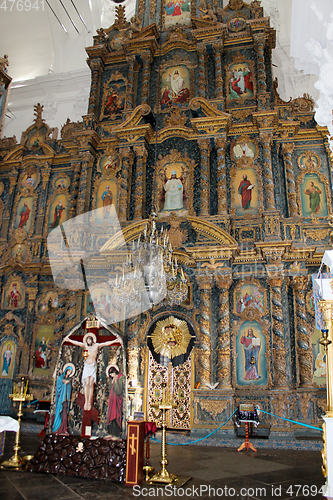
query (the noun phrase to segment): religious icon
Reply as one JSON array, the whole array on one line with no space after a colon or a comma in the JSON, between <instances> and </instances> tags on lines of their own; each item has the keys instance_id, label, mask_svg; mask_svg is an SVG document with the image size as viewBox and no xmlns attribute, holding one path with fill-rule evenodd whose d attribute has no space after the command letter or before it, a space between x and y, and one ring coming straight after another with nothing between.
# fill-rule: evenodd
<instances>
[{"instance_id":1,"label":"religious icon","mask_svg":"<svg viewBox=\"0 0 333 500\"><path fill-rule=\"evenodd\" d=\"M189 25L191 17L190 16L190 0L165 0L164 8L165 10L165 27L177 24Z\"/></svg>"},{"instance_id":2,"label":"religious icon","mask_svg":"<svg viewBox=\"0 0 333 500\"><path fill-rule=\"evenodd\" d=\"M230 74L231 72L229 83L229 99L249 98L254 96L254 87L252 77L253 77L252 72L248 63L244 62L240 63L235 63L230 66Z\"/></svg>"},{"instance_id":3,"label":"religious icon","mask_svg":"<svg viewBox=\"0 0 333 500\"><path fill-rule=\"evenodd\" d=\"M162 195L163 209L164 211L175 210L179 210L184 208L184 200L186 197L183 184L182 178L177 178L177 171L172 169L170 179L165 178L164 191Z\"/></svg>"},{"instance_id":4,"label":"religious icon","mask_svg":"<svg viewBox=\"0 0 333 500\"><path fill-rule=\"evenodd\" d=\"M49 208L48 223L48 229L50 230L54 229L59 226L67 220L68 212L68 202L66 196L63 194L57 194L51 203Z\"/></svg>"},{"instance_id":5,"label":"religious icon","mask_svg":"<svg viewBox=\"0 0 333 500\"><path fill-rule=\"evenodd\" d=\"M233 154L236 160L238 160L241 158L254 158L256 149L256 147L254 143L245 141L241 141L243 142L237 144L233 149Z\"/></svg>"},{"instance_id":6,"label":"religious icon","mask_svg":"<svg viewBox=\"0 0 333 500\"><path fill-rule=\"evenodd\" d=\"M317 154L316 154L311 151L307 151L300 156L298 162L300 167L302 168L313 169L317 169L320 165L320 159Z\"/></svg>"},{"instance_id":7,"label":"religious icon","mask_svg":"<svg viewBox=\"0 0 333 500\"><path fill-rule=\"evenodd\" d=\"M36 334L34 348L35 355L34 359L35 359L33 371L33 375L42 375L44 376L48 374L51 367L52 359L52 353L54 338L54 326L50 324L46 324L39 326Z\"/></svg>"},{"instance_id":8,"label":"religious icon","mask_svg":"<svg viewBox=\"0 0 333 500\"><path fill-rule=\"evenodd\" d=\"M40 342L38 338L36 338L36 345L38 346L36 350L35 357L36 355L35 362L35 368L40 368L44 370L48 369L50 368L50 364L52 357L52 343L50 339L45 340L44 336Z\"/></svg>"},{"instance_id":9,"label":"religious icon","mask_svg":"<svg viewBox=\"0 0 333 500\"><path fill-rule=\"evenodd\" d=\"M35 182L32 176L30 175L32 174L27 174L27 176L25 180L24 181L23 186L26 187L32 187L34 186Z\"/></svg>"},{"instance_id":10,"label":"religious icon","mask_svg":"<svg viewBox=\"0 0 333 500\"><path fill-rule=\"evenodd\" d=\"M311 174L305 174L304 180L301 186L301 191L302 211L304 216L326 216L328 213L327 208L325 188L324 184L320 180L317 174Z\"/></svg>"},{"instance_id":11,"label":"religious icon","mask_svg":"<svg viewBox=\"0 0 333 500\"><path fill-rule=\"evenodd\" d=\"M14 369L16 347L13 341L9 340L5 340L2 345L1 354L1 362L2 360L0 375L1 373L1 377L12 378Z\"/></svg>"},{"instance_id":12,"label":"religious icon","mask_svg":"<svg viewBox=\"0 0 333 500\"><path fill-rule=\"evenodd\" d=\"M125 104L126 92L126 80L119 72L114 74L110 80L104 84L102 103L102 108L101 119L107 117L116 118L116 116L121 114L124 109Z\"/></svg>"},{"instance_id":13,"label":"religious icon","mask_svg":"<svg viewBox=\"0 0 333 500\"><path fill-rule=\"evenodd\" d=\"M64 340L78 346L83 347L86 355L84 361L84 366L82 374L82 383L84 391L84 410L89 411L92 407L94 384L96 383L97 363L97 359L98 349L105 346L109 346L119 341L117 339L100 343L98 343L95 334L91 332L89 332L84 335L83 342L70 339L70 334L65 337Z\"/></svg>"},{"instance_id":14,"label":"religious icon","mask_svg":"<svg viewBox=\"0 0 333 500\"><path fill-rule=\"evenodd\" d=\"M52 432L56 434L68 435L67 429L68 423L68 415L69 407L71 400L71 394L72 388L71 379L75 373L75 367L73 363L66 363L63 368L63 373L58 377L56 387L55 413L54 418Z\"/></svg>"},{"instance_id":15,"label":"religious icon","mask_svg":"<svg viewBox=\"0 0 333 500\"><path fill-rule=\"evenodd\" d=\"M267 382L267 370L266 347L266 339L262 332L261 324L256 321L251 321L247 320L241 324L236 340L237 368L237 383L242 386L247 385L252 383L256 385L265 385Z\"/></svg>"},{"instance_id":16,"label":"religious icon","mask_svg":"<svg viewBox=\"0 0 333 500\"><path fill-rule=\"evenodd\" d=\"M22 295L18 289L17 290L18 284L16 283L12 283L12 288L10 292L7 296L7 298L8 306L13 309L17 309L22 301Z\"/></svg>"},{"instance_id":17,"label":"religious icon","mask_svg":"<svg viewBox=\"0 0 333 500\"><path fill-rule=\"evenodd\" d=\"M249 328L246 333L244 333L240 340L241 344L243 345L245 358L245 373L244 380L256 380L261 378L261 375L258 374L258 358L261 345L260 339L254 336L252 328Z\"/></svg>"},{"instance_id":18,"label":"religious icon","mask_svg":"<svg viewBox=\"0 0 333 500\"><path fill-rule=\"evenodd\" d=\"M101 181L95 189L95 209L101 209L96 211L95 218L95 222L98 224L103 224L103 220L107 222L110 217L114 217L115 215L117 199L117 182L110 179Z\"/></svg>"},{"instance_id":19,"label":"religious icon","mask_svg":"<svg viewBox=\"0 0 333 500\"><path fill-rule=\"evenodd\" d=\"M28 221L30 216L30 212L31 212L26 201L24 204L19 213L20 219L18 226L18 228L22 228L26 225Z\"/></svg>"},{"instance_id":20,"label":"religious icon","mask_svg":"<svg viewBox=\"0 0 333 500\"><path fill-rule=\"evenodd\" d=\"M102 172L107 172L111 171L116 173L118 170L120 166L121 161L120 160L120 155L114 151L108 155L104 155L99 162L99 170Z\"/></svg>"},{"instance_id":21,"label":"religious icon","mask_svg":"<svg viewBox=\"0 0 333 500\"><path fill-rule=\"evenodd\" d=\"M111 379L111 384L109 398L108 402L107 419L108 431L111 436L120 437L122 430L122 416L123 402L124 384L125 382L124 377L119 368L117 364L109 364L106 369L106 376Z\"/></svg>"},{"instance_id":22,"label":"religious icon","mask_svg":"<svg viewBox=\"0 0 333 500\"><path fill-rule=\"evenodd\" d=\"M235 297L235 302L236 312L239 314L243 312L247 308L252 307L258 309L262 314L264 311L264 293L259 290L257 285L253 284L243 284L240 289L236 292Z\"/></svg>"},{"instance_id":23,"label":"religious icon","mask_svg":"<svg viewBox=\"0 0 333 500\"><path fill-rule=\"evenodd\" d=\"M255 185L250 182L252 181L248 180L248 179L246 174L244 174L242 180L239 185L238 189L238 193L240 200L242 210L246 210L251 209L251 205L252 191L254 189Z\"/></svg>"},{"instance_id":24,"label":"religious icon","mask_svg":"<svg viewBox=\"0 0 333 500\"><path fill-rule=\"evenodd\" d=\"M184 65L179 65L177 66L172 66L168 68L163 72L161 80L161 99L160 104L162 109L175 105L181 106L189 101L190 93L190 78L189 69Z\"/></svg>"},{"instance_id":25,"label":"religious icon","mask_svg":"<svg viewBox=\"0 0 333 500\"><path fill-rule=\"evenodd\" d=\"M110 191L110 187L111 186L107 185L105 190L102 195L103 209L103 219L110 216L110 212L112 203L112 192Z\"/></svg>"},{"instance_id":26,"label":"religious icon","mask_svg":"<svg viewBox=\"0 0 333 500\"><path fill-rule=\"evenodd\" d=\"M51 228L54 228L59 226L61 220L61 216L64 209L63 204L61 198L58 202L58 203L54 209L54 217L52 225L51 223Z\"/></svg>"},{"instance_id":27,"label":"religious icon","mask_svg":"<svg viewBox=\"0 0 333 500\"><path fill-rule=\"evenodd\" d=\"M244 169L235 169L232 173L234 194L233 196L235 212L236 216L243 216L248 214L253 215L258 215L260 203L258 189L258 181L256 169L251 167Z\"/></svg>"}]
</instances>

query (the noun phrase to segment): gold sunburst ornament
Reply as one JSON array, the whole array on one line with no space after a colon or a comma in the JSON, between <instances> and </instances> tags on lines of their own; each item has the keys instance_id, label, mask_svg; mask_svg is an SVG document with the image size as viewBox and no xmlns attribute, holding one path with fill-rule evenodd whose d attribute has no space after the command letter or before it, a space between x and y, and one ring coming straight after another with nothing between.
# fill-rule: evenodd
<instances>
[{"instance_id":1,"label":"gold sunburst ornament","mask_svg":"<svg viewBox=\"0 0 333 500\"><path fill-rule=\"evenodd\" d=\"M151 336L153 346L156 353L171 359L182 354L185 354L191 338L186 321L171 316L166 319L157 322L155 329Z\"/></svg>"}]
</instances>

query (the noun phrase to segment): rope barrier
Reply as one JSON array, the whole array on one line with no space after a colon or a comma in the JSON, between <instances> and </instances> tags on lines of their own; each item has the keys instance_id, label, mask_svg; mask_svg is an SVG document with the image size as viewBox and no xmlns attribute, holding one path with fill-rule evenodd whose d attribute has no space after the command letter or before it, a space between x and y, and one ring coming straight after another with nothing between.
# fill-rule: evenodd
<instances>
[{"instance_id":1,"label":"rope barrier","mask_svg":"<svg viewBox=\"0 0 333 500\"><path fill-rule=\"evenodd\" d=\"M222 424L216 429L206 436L203 437L193 441L186 443L166 443L169 445L177 445L175 446L184 445L190 445L203 440L209 437L216 432L228 422L236 412L238 410L236 409L230 417ZM281 417L272 413L267 412L261 409L260 408L260 412L282 419L295 424L313 429L322 431L322 428L320 428L306 424L296 421ZM161 441L151 437L150 439L156 442L161 443Z\"/></svg>"},{"instance_id":2,"label":"rope barrier","mask_svg":"<svg viewBox=\"0 0 333 500\"><path fill-rule=\"evenodd\" d=\"M306 424L296 421L292 420L282 417L279 416L265 411L261 409L260 408L260 412L273 416L280 419L285 420L292 423L296 423L295 424L310 428L322 431L322 428L315 427L310 425Z\"/></svg>"},{"instance_id":3,"label":"rope barrier","mask_svg":"<svg viewBox=\"0 0 333 500\"><path fill-rule=\"evenodd\" d=\"M210 433L208 435L188 443L166 443L169 445L190 445L197 442L201 441L209 437L216 432L228 422L233 416L236 412L238 408L237 408L227 420L216 429ZM161 441L160 441L155 438L150 438L150 439L159 443L161 443Z\"/></svg>"}]
</instances>

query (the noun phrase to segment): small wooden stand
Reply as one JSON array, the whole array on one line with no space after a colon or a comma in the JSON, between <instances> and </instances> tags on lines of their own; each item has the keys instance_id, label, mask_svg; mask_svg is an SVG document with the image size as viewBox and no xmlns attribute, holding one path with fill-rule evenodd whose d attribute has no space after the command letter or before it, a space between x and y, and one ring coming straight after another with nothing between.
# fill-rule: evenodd
<instances>
[{"instance_id":1,"label":"small wooden stand","mask_svg":"<svg viewBox=\"0 0 333 500\"><path fill-rule=\"evenodd\" d=\"M245 422L245 442L239 447L237 451L241 451L245 448L247 452L248 450L249 449L250 449L255 452L258 450L254 448L254 447L249 441L249 422Z\"/></svg>"}]
</instances>

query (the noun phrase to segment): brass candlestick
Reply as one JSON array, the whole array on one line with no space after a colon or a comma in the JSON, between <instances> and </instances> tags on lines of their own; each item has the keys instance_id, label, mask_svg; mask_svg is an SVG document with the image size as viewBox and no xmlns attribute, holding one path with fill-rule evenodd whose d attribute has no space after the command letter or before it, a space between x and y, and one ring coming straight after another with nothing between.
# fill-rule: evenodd
<instances>
[{"instance_id":1,"label":"brass candlestick","mask_svg":"<svg viewBox=\"0 0 333 500\"><path fill-rule=\"evenodd\" d=\"M21 388L15 388L15 382L13 389L13 394L9 395L9 398L13 400L13 402L19 402L19 407L17 415L19 427L15 439L15 443L13 448L14 454L10 459L5 461L1 463L1 468L6 468L20 470L22 466L26 461L19 454L20 448L21 418L23 415L22 410L23 402L30 401L34 398L31 394L27 394L28 384L28 379L24 388L25 377L21 377Z\"/></svg>"},{"instance_id":2,"label":"brass candlestick","mask_svg":"<svg viewBox=\"0 0 333 500\"><path fill-rule=\"evenodd\" d=\"M161 452L161 459L160 463L162 468L159 472L152 477L149 481L149 483L162 483L169 484L177 481L178 477L168 472L166 467L168 464L166 449L166 411L176 407L177 405L172 402L171 395L164 393L163 397L161 402L151 404L154 408L162 410L162 429Z\"/></svg>"}]
</instances>

